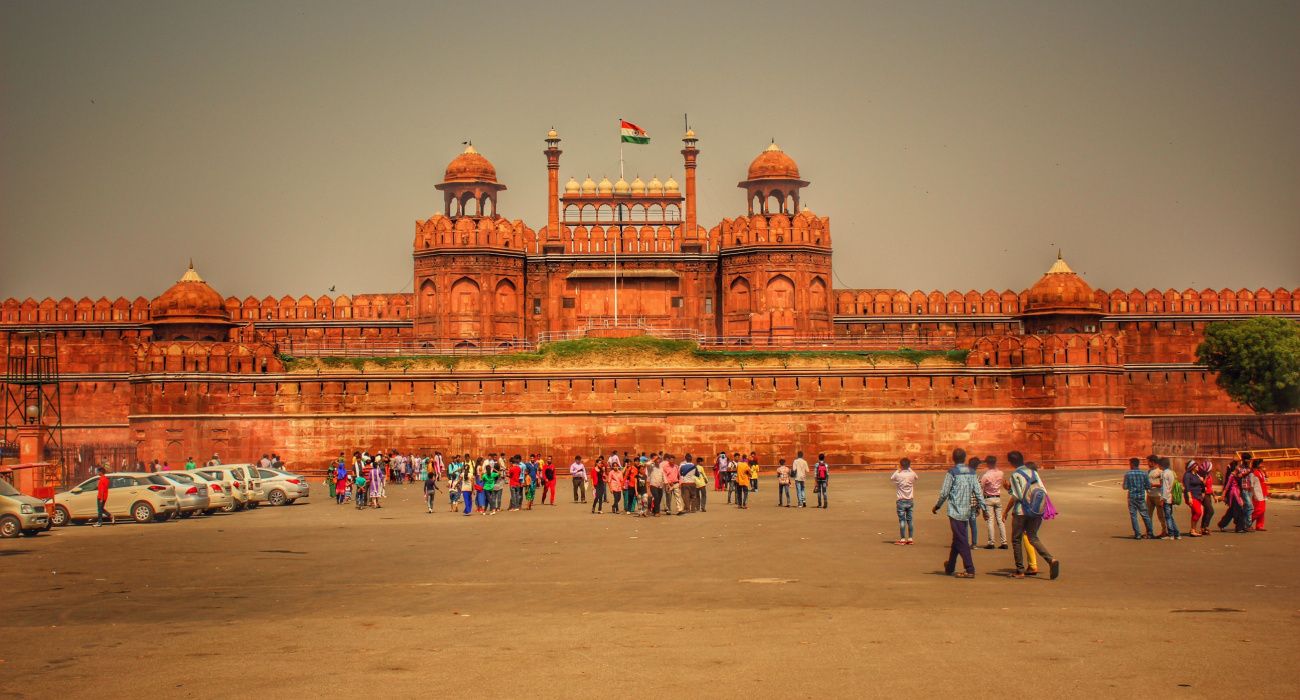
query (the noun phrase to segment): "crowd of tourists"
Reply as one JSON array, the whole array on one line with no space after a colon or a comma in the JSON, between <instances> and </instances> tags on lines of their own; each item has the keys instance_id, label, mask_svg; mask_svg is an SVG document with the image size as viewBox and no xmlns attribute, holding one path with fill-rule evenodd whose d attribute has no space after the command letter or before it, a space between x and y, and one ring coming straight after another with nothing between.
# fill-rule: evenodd
<instances>
[{"instance_id":1,"label":"crowd of tourists","mask_svg":"<svg viewBox=\"0 0 1300 700\"><path fill-rule=\"evenodd\" d=\"M435 512L443 491L450 511L466 515L531 510L537 505L555 506L560 469L552 456L490 453L480 458L465 454L445 458L439 451L428 457L378 451L340 455L328 471L327 483L339 504L354 503L357 508L382 508L386 485L422 483L428 512ZM1015 450L1005 455L1011 469L1004 473L997 456L970 457L960 447L952 452L952 466L944 475L932 514L945 507L952 539L942 570L961 579L975 576L973 550L980 548L979 522L984 521L984 550L1011 550L1014 579L1038 575L1043 561L1052 580L1060 575L1061 562L1042 543L1040 529L1057 515L1037 464ZM721 452L709 458L688 453L680 458L668 452L612 452L589 461L578 454L567 467L573 504L590 505L590 512L652 517L706 513L711 490L729 506L747 510L760 485L762 468L756 452ZM1244 452L1219 478L1208 459L1189 460L1177 474L1170 458L1149 455L1144 470L1141 459L1133 458L1123 480L1134 539L1181 539L1183 532L1177 525L1177 508L1186 505L1190 516L1189 537L1209 536L1217 502L1226 506L1217 526L1220 531L1250 532L1264 530L1269 481L1261 461ZM776 507L806 508L809 481L819 509L827 509L830 468L823 453L811 464L800 450L789 464L783 457L775 465ZM889 477L894 486L899 535L894 545L906 546L915 544L915 486L919 476L905 457Z\"/></svg>"},{"instance_id":2,"label":"crowd of tourists","mask_svg":"<svg viewBox=\"0 0 1300 700\"><path fill-rule=\"evenodd\" d=\"M559 470L552 456L489 453L479 458L466 454L444 457L440 451L428 456L381 451L355 451L349 460L342 452L326 471L326 487L338 504L353 503L356 508L382 508L387 485L423 483L427 512L434 512L443 491L450 510L467 515L532 510L537 504L555 506ZM592 514L625 514L645 517L674 516L707 512L709 491L715 491L730 506L748 510L751 495L758 492L762 468L756 453L720 452L713 459L688 453L680 458L666 451L633 453L612 451L589 462L578 454L567 468L574 504L589 504ZM830 467L822 453L811 465L799 451L790 464L782 457L775 467L778 507L807 507L808 484L811 480L817 508L829 508L828 488Z\"/></svg>"},{"instance_id":3,"label":"crowd of tourists","mask_svg":"<svg viewBox=\"0 0 1300 700\"><path fill-rule=\"evenodd\" d=\"M1226 532L1229 524L1237 534L1264 530L1269 483L1263 460L1243 451L1239 460L1231 460L1217 484L1213 463L1207 459L1193 459L1186 462L1180 474L1175 470L1171 458L1148 455L1145 470L1140 458L1132 458L1121 484L1128 496L1128 509L1134 539L1180 540L1183 534L1177 523L1177 508L1186 504L1189 512L1188 537L1202 537L1211 535L1216 502L1224 504L1225 509L1216 526L1220 532ZM1159 525L1158 535L1153 525L1156 521Z\"/></svg>"}]
</instances>

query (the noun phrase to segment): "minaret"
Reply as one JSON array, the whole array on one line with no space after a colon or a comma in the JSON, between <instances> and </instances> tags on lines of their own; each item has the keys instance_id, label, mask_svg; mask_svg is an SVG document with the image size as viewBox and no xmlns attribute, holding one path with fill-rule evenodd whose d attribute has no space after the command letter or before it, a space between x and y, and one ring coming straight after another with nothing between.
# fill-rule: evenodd
<instances>
[{"instance_id":1,"label":"minaret","mask_svg":"<svg viewBox=\"0 0 1300 700\"><path fill-rule=\"evenodd\" d=\"M696 147L697 139L694 131L688 127L683 138L684 147L681 152L684 157L685 171L685 237L695 237L697 217L696 200L696 160L699 152Z\"/></svg>"},{"instance_id":2,"label":"minaret","mask_svg":"<svg viewBox=\"0 0 1300 700\"><path fill-rule=\"evenodd\" d=\"M560 139L556 130L552 128L548 132L546 140L547 146L544 152L547 158L548 180L548 233L550 237L557 237L559 233L559 203L558 194L559 190L558 181L559 158L562 152L559 147Z\"/></svg>"}]
</instances>

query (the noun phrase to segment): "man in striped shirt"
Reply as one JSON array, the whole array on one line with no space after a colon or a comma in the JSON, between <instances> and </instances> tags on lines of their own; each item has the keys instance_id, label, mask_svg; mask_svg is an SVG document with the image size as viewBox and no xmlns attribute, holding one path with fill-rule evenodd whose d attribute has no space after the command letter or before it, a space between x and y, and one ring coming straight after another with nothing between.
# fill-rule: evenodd
<instances>
[{"instance_id":1,"label":"man in striped shirt","mask_svg":"<svg viewBox=\"0 0 1300 700\"><path fill-rule=\"evenodd\" d=\"M1134 538L1139 540L1143 538L1139 530L1139 514L1145 527L1146 539L1154 539L1152 519L1146 503L1149 484L1148 474L1141 467L1141 460L1135 457L1130 459L1130 470L1125 473L1122 482L1122 486L1128 493L1128 506Z\"/></svg>"},{"instance_id":2,"label":"man in striped shirt","mask_svg":"<svg viewBox=\"0 0 1300 700\"><path fill-rule=\"evenodd\" d=\"M958 447L951 453L955 467L945 476L938 499L931 512L936 514L946 501L952 537L949 555L943 566L945 574L954 575L957 556L961 557L965 571L955 575L959 578L973 578L975 573L969 538L968 522L972 513L972 500L982 510L987 507L981 489L973 471L966 466L966 451Z\"/></svg>"}]
</instances>

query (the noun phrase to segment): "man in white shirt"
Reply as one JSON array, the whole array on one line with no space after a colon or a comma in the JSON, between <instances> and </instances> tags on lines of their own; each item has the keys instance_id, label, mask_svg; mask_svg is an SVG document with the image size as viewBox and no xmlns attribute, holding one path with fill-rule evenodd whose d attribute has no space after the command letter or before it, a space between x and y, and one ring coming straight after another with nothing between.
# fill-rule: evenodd
<instances>
[{"instance_id":1,"label":"man in white shirt","mask_svg":"<svg viewBox=\"0 0 1300 700\"><path fill-rule=\"evenodd\" d=\"M586 490L585 486L586 478L586 469L581 456L576 456L574 461L570 467L570 473L571 477L574 503L586 503Z\"/></svg>"},{"instance_id":2,"label":"man in white shirt","mask_svg":"<svg viewBox=\"0 0 1300 700\"><path fill-rule=\"evenodd\" d=\"M917 473L910 468L910 458L902 458L897 469L890 477L896 488L896 509L900 531L900 538L893 544L900 545L910 545L914 543L913 511L914 505L914 485L918 477Z\"/></svg>"},{"instance_id":3,"label":"man in white shirt","mask_svg":"<svg viewBox=\"0 0 1300 700\"><path fill-rule=\"evenodd\" d=\"M802 508L806 507L806 489L805 484L809 469L809 464L804 458L804 453L798 450L796 459L793 461L791 469L794 483L798 507Z\"/></svg>"}]
</instances>

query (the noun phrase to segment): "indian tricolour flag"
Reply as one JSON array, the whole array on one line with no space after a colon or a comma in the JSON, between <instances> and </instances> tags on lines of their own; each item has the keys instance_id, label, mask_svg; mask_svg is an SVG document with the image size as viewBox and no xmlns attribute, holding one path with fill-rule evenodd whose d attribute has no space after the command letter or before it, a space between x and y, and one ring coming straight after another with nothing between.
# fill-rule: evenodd
<instances>
[{"instance_id":1,"label":"indian tricolour flag","mask_svg":"<svg viewBox=\"0 0 1300 700\"><path fill-rule=\"evenodd\" d=\"M632 123L621 119L621 141L625 143L646 144L650 143L650 138L644 130Z\"/></svg>"}]
</instances>

